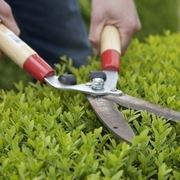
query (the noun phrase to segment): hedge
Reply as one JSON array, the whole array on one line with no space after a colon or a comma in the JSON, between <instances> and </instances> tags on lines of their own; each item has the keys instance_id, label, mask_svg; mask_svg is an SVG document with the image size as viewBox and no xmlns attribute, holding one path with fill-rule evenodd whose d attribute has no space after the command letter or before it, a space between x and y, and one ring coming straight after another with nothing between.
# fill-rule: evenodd
<instances>
[{"instance_id":1,"label":"hedge","mask_svg":"<svg viewBox=\"0 0 180 180\"><path fill-rule=\"evenodd\" d=\"M176 180L180 180L180 123L174 123L161 118L144 111L136 111L120 107L119 108L133 129L136 135L132 145L130 145L122 141L117 141L102 125L88 103L85 95L81 93L70 91L60 91L39 83L31 83L27 86L20 83L16 85L16 89L8 91L0 90L0 179L85 179L90 180L103 179L107 180L132 179L153 179L166 180L164 179ZM118 84L118 88L131 95L138 97L172 108L176 110L180 110L180 50L180 34L171 34L167 33L163 36L150 36L144 44L135 39L128 52L122 59L122 64L120 78ZM96 69L100 69L99 58L92 58L90 64L79 69L75 69L69 65L57 65L57 74L64 72L67 66L78 78L78 82L83 82L87 80L89 72Z\"/></svg>"},{"instance_id":2,"label":"hedge","mask_svg":"<svg viewBox=\"0 0 180 180\"><path fill-rule=\"evenodd\" d=\"M25 83L32 79L29 75L22 70L13 62L8 59L10 58L4 57L0 57L0 72L1 76L0 81L0 88L3 89L10 89L14 88L14 83L16 83L20 81L23 81Z\"/></svg>"}]
</instances>

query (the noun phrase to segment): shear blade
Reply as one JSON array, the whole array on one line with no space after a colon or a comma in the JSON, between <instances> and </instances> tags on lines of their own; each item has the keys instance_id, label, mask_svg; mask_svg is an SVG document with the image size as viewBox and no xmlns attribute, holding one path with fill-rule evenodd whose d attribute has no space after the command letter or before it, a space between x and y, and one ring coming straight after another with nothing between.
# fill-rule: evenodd
<instances>
[{"instance_id":1,"label":"shear blade","mask_svg":"<svg viewBox=\"0 0 180 180\"><path fill-rule=\"evenodd\" d=\"M137 98L124 94L123 94L119 96L114 96L110 95L104 96L105 99L110 100L122 106L133 109L138 110L145 110L149 112L154 113L156 115L161 116L169 120L177 122L180 122L180 112L175 111L167 108L161 107L163 106L156 105L144 100Z\"/></svg>"},{"instance_id":2,"label":"shear blade","mask_svg":"<svg viewBox=\"0 0 180 180\"><path fill-rule=\"evenodd\" d=\"M104 71L106 70L102 71L106 74L107 80L105 81L104 88L109 90L116 89L116 85L118 80L118 72L116 71Z\"/></svg>"},{"instance_id":3,"label":"shear blade","mask_svg":"<svg viewBox=\"0 0 180 180\"><path fill-rule=\"evenodd\" d=\"M115 136L130 143L131 143L134 136L134 132L133 131L126 121L124 119L122 115L118 110L116 107L116 104L110 101L100 97L97 97L87 96L87 98L91 105L102 122Z\"/></svg>"}]
</instances>

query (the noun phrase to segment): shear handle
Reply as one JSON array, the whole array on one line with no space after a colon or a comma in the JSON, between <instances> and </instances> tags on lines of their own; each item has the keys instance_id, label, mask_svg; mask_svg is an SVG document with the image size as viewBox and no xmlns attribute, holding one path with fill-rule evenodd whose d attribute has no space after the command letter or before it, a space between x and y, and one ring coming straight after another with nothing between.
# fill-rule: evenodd
<instances>
[{"instance_id":1,"label":"shear handle","mask_svg":"<svg viewBox=\"0 0 180 180\"><path fill-rule=\"evenodd\" d=\"M119 71L120 66L120 62L121 48L120 35L118 29L114 26L110 25L106 25L108 26L105 26L102 32L101 37L101 59L102 69L105 70Z\"/></svg>"},{"instance_id":2,"label":"shear handle","mask_svg":"<svg viewBox=\"0 0 180 180\"><path fill-rule=\"evenodd\" d=\"M54 70L31 48L23 41L5 26L2 24L0 24L0 50L3 52L18 65L36 79L36 80L43 81L45 77L49 76L54 74Z\"/></svg>"}]
</instances>

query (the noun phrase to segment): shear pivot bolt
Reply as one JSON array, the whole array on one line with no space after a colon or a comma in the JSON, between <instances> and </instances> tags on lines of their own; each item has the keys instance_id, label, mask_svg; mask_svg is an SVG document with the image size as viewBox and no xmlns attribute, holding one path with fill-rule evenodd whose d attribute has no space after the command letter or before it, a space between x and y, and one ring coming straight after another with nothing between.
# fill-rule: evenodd
<instances>
[{"instance_id":1,"label":"shear pivot bolt","mask_svg":"<svg viewBox=\"0 0 180 180\"><path fill-rule=\"evenodd\" d=\"M92 81L91 87L93 88L91 89L98 90L102 90L104 87L104 80L101 78L94 78Z\"/></svg>"}]
</instances>

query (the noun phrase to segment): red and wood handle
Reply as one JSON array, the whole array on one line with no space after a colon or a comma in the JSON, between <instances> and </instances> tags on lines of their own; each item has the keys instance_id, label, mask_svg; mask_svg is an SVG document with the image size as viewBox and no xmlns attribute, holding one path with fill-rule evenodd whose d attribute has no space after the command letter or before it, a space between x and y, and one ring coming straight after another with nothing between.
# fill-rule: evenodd
<instances>
[{"instance_id":1,"label":"red and wood handle","mask_svg":"<svg viewBox=\"0 0 180 180\"><path fill-rule=\"evenodd\" d=\"M118 29L114 26L109 25L105 26L102 32L101 37L101 57L102 69L105 70L119 71L120 67L120 60L121 50L120 35Z\"/></svg>"},{"instance_id":2,"label":"red and wood handle","mask_svg":"<svg viewBox=\"0 0 180 180\"><path fill-rule=\"evenodd\" d=\"M49 76L54 74L54 71L51 66L48 65L38 54L23 41L11 31L6 27L2 24L0 24L0 50L4 53L10 58L18 65L26 71L37 80L42 81L43 81L45 77Z\"/></svg>"}]
</instances>

